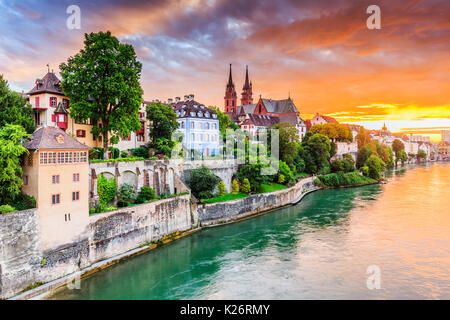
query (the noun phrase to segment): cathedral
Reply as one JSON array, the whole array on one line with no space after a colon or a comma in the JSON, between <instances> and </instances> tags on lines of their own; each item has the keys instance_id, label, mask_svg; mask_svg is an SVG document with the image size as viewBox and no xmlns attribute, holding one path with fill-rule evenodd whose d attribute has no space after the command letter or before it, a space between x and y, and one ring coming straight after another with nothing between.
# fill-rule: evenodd
<instances>
[{"instance_id":1,"label":"cathedral","mask_svg":"<svg viewBox=\"0 0 450 320\"><path fill-rule=\"evenodd\" d=\"M240 106L237 102L237 95L234 83L232 77L232 65L230 64L229 76L225 91L224 102L224 110L231 120L237 123L241 129L250 132L252 136L255 136L256 132L272 126L278 123L286 122L298 129L300 141L306 133L306 125L304 120L300 118L300 113L291 98L281 100L265 99L260 96L256 103L253 103L253 90L252 83L249 79L248 66L246 66L245 81L241 92Z\"/></svg>"}]
</instances>

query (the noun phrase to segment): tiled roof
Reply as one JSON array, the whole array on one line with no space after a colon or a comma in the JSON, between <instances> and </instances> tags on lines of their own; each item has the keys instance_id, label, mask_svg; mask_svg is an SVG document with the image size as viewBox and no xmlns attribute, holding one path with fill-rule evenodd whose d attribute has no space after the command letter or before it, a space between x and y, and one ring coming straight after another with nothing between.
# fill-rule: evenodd
<instances>
[{"instance_id":1,"label":"tiled roof","mask_svg":"<svg viewBox=\"0 0 450 320\"><path fill-rule=\"evenodd\" d=\"M262 99L262 101L267 111L267 112L274 113L297 113L299 112L295 105L291 99L278 100L266 99Z\"/></svg>"},{"instance_id":2,"label":"tiled roof","mask_svg":"<svg viewBox=\"0 0 450 320\"><path fill-rule=\"evenodd\" d=\"M338 122L335 118L323 115L321 116L329 123L338 123Z\"/></svg>"},{"instance_id":3,"label":"tiled roof","mask_svg":"<svg viewBox=\"0 0 450 320\"><path fill-rule=\"evenodd\" d=\"M200 118L204 118L207 111L212 119L217 119L217 113L213 110L206 107L202 104L197 102L194 100L189 101L182 101L175 103L170 104L172 105L174 112L178 114L176 115L180 118L195 117ZM216 118L215 118L211 115L216 115Z\"/></svg>"},{"instance_id":4,"label":"tiled roof","mask_svg":"<svg viewBox=\"0 0 450 320\"><path fill-rule=\"evenodd\" d=\"M54 113L60 113L67 114L69 113L66 109L63 103L60 102L57 107Z\"/></svg>"},{"instance_id":5,"label":"tiled roof","mask_svg":"<svg viewBox=\"0 0 450 320\"><path fill-rule=\"evenodd\" d=\"M266 115L254 114L250 113L252 114L248 114L248 120L244 121L244 124L249 123L254 125L257 126L269 127L274 125L280 122L280 121L279 117L275 117Z\"/></svg>"},{"instance_id":6,"label":"tiled roof","mask_svg":"<svg viewBox=\"0 0 450 320\"><path fill-rule=\"evenodd\" d=\"M245 114L249 114L254 113L254 112L256 105L257 104L249 104L247 105L238 106L237 109L237 113L238 115Z\"/></svg>"},{"instance_id":7,"label":"tiled roof","mask_svg":"<svg viewBox=\"0 0 450 320\"><path fill-rule=\"evenodd\" d=\"M238 115L232 112L230 113L224 113L229 116L230 120L234 122L239 122L239 120Z\"/></svg>"},{"instance_id":8,"label":"tiled roof","mask_svg":"<svg viewBox=\"0 0 450 320\"><path fill-rule=\"evenodd\" d=\"M305 122L298 116L296 115L280 115L279 117L279 121L282 122L286 122L293 126L300 125Z\"/></svg>"},{"instance_id":9,"label":"tiled roof","mask_svg":"<svg viewBox=\"0 0 450 320\"><path fill-rule=\"evenodd\" d=\"M61 95L65 95L64 94L61 88L61 83L60 81L53 72L48 72L42 79L38 79L36 80L36 84L27 94L31 95L34 94L49 92L49 93L53 93Z\"/></svg>"},{"instance_id":10,"label":"tiled roof","mask_svg":"<svg viewBox=\"0 0 450 320\"><path fill-rule=\"evenodd\" d=\"M56 127L41 127L34 132L30 141L24 143L24 147L34 150L37 149L77 149L75 150L86 149L92 149L86 145L81 143L77 140L62 130Z\"/></svg>"}]
</instances>

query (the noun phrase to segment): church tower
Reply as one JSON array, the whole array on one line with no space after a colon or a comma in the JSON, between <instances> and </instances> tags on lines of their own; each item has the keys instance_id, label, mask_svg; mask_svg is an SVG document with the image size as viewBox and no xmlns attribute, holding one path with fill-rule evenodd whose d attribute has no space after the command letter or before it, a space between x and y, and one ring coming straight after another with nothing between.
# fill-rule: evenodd
<instances>
[{"instance_id":1,"label":"church tower","mask_svg":"<svg viewBox=\"0 0 450 320\"><path fill-rule=\"evenodd\" d=\"M230 63L229 79L226 88L224 100L225 103L224 108L225 113L237 113L237 96L234 84L232 80L232 71L231 67L232 65Z\"/></svg>"},{"instance_id":2,"label":"church tower","mask_svg":"<svg viewBox=\"0 0 450 320\"><path fill-rule=\"evenodd\" d=\"M249 82L248 70L248 66L246 66L246 76L241 97L241 104L244 105L251 104L253 103L252 92L252 84L253 83Z\"/></svg>"}]
</instances>

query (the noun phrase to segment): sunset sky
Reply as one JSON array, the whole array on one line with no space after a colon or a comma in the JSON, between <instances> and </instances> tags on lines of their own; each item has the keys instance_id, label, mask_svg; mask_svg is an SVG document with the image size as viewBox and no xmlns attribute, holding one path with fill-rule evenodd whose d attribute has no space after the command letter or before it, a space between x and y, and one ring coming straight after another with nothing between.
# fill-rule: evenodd
<instances>
[{"instance_id":1,"label":"sunset sky","mask_svg":"<svg viewBox=\"0 0 450 320\"><path fill-rule=\"evenodd\" d=\"M229 63L233 63L233 75L238 93L242 90L245 67L248 63L255 99L261 94L264 98L283 99L290 94L305 120L317 112L335 117L339 122L355 122L371 129L379 129L385 121L389 130L429 135L435 140L440 140L440 130L450 127L450 0L371 1L317 0L269 0L161 0L149 1L127 0L106 1L20 0L0 0L0 72L9 82L12 89L19 91L30 91L36 78L42 77L47 71L46 63L57 72L58 65L81 48L85 33L109 30L122 41L133 45L139 60L143 63L142 84L145 100L174 98L193 92L196 100L207 105L223 106L223 97L228 74ZM81 30L66 29L66 7L76 3L81 9ZM381 30L369 30L366 25L367 7L376 3L381 9Z\"/></svg>"}]
</instances>

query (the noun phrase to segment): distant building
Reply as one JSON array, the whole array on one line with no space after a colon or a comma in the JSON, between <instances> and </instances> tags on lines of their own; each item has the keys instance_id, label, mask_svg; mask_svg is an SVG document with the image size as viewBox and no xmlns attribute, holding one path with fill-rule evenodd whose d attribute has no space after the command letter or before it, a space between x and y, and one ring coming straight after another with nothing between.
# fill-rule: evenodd
<instances>
[{"instance_id":1,"label":"distant building","mask_svg":"<svg viewBox=\"0 0 450 320\"><path fill-rule=\"evenodd\" d=\"M337 124L338 122L336 119L328 116L320 115L319 113L315 113L317 114L310 120L311 126L318 124L335 123Z\"/></svg>"},{"instance_id":2,"label":"distant building","mask_svg":"<svg viewBox=\"0 0 450 320\"><path fill-rule=\"evenodd\" d=\"M189 152L191 157L194 157L194 153L197 152L207 157L220 154L220 141L221 137L219 127L219 120L216 111L205 107L205 105L195 101L193 94L184 96L184 101L181 101L179 97L176 98L174 103L170 98L169 103L172 107L178 118L177 121L180 125L178 130L183 134L183 139L182 144Z\"/></svg>"},{"instance_id":3,"label":"distant building","mask_svg":"<svg viewBox=\"0 0 450 320\"><path fill-rule=\"evenodd\" d=\"M248 70L246 66L245 82L241 96L241 105L237 106L237 96L234 83L232 79L231 63L230 65L229 78L226 86L224 100L224 109L232 121L236 122L242 130L247 130L254 136L257 132L280 122L286 122L295 127L298 131L300 140L303 138L307 130L305 121L300 118L300 113L291 98L279 100L268 99L264 99L260 96L259 100L255 104L253 101L252 83L249 79Z\"/></svg>"},{"instance_id":4,"label":"distant building","mask_svg":"<svg viewBox=\"0 0 450 320\"><path fill-rule=\"evenodd\" d=\"M88 156L89 147L81 143L58 127L41 127L34 132L30 141L23 144L30 152L24 162L23 171L24 184L22 188L24 193L35 197L39 211L40 228L42 236L42 245L44 249L53 248L63 244L79 241L88 223L89 213L88 201L89 197L88 190L89 185L88 180L89 169Z\"/></svg>"},{"instance_id":5,"label":"distant building","mask_svg":"<svg viewBox=\"0 0 450 320\"><path fill-rule=\"evenodd\" d=\"M441 133L441 140L447 142L449 142L450 144L450 130L442 130Z\"/></svg>"}]
</instances>

